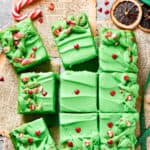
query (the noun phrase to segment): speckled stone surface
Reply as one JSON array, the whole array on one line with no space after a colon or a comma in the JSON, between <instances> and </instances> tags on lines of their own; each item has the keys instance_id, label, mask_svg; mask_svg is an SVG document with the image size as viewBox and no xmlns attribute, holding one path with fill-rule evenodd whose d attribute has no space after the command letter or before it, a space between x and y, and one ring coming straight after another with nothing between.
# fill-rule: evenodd
<instances>
[{"instance_id":1,"label":"speckled stone surface","mask_svg":"<svg viewBox=\"0 0 150 150\"><path fill-rule=\"evenodd\" d=\"M0 7L0 29L5 27L9 25L10 25L11 21L11 6L12 4L10 0L1 0Z\"/></svg>"}]
</instances>

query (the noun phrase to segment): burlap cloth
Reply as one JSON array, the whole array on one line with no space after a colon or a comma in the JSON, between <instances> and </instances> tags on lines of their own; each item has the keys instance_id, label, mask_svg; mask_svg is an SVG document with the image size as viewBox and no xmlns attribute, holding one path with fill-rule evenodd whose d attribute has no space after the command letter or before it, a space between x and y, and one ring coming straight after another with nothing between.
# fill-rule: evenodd
<instances>
[{"instance_id":1,"label":"burlap cloth","mask_svg":"<svg viewBox=\"0 0 150 150\"><path fill-rule=\"evenodd\" d=\"M51 71L60 72L60 62L59 55L56 49L50 30L50 26L56 21L70 14L79 14L79 12L85 12L88 14L93 31L94 35L96 32L96 23L98 29L102 26L115 27L111 21L96 22L96 0L53 0L55 7L55 11L50 11L48 8L49 3L53 1L49 0L38 0L38 3L35 3L22 11L23 14L25 11L29 11L37 6L41 8L43 12L44 20L42 24L37 21L35 23L46 47L49 53L52 58L51 62L44 63L44 64L32 69L38 71ZM16 114L17 102L17 75L12 67L7 60L4 55L0 55L0 75L4 76L5 80L4 82L0 82L0 134L4 136L4 146L3 150L13 150L11 143L8 137L8 132L12 129L20 125L25 122L27 122L34 119L36 117L25 117L22 115ZM140 96L137 102L137 108L140 112L140 103L141 95L148 72L150 69L150 34L145 33L138 29L135 31L139 50L138 56L139 55L138 63L139 71L139 79L138 81L140 85ZM53 127L49 127L55 140L58 141L58 126ZM146 121L148 127L150 124L150 117L146 117ZM137 136L140 136L139 126L138 124L137 132ZM150 146L147 148L150 150Z\"/></svg>"}]
</instances>

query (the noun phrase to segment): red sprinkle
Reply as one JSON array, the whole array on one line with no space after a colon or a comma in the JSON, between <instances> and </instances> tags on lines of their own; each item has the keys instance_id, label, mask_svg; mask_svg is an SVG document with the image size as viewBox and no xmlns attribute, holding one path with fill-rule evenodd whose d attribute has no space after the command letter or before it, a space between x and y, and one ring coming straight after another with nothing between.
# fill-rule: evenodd
<instances>
[{"instance_id":1,"label":"red sprinkle","mask_svg":"<svg viewBox=\"0 0 150 150\"><path fill-rule=\"evenodd\" d=\"M110 128L114 127L113 126L113 123L112 122L108 122L107 126Z\"/></svg>"},{"instance_id":2,"label":"red sprinkle","mask_svg":"<svg viewBox=\"0 0 150 150\"><path fill-rule=\"evenodd\" d=\"M0 76L0 81L4 81L4 77L2 76Z\"/></svg>"},{"instance_id":3,"label":"red sprinkle","mask_svg":"<svg viewBox=\"0 0 150 150\"><path fill-rule=\"evenodd\" d=\"M57 29L53 31L53 32L55 36L59 36L60 31L58 30L60 29Z\"/></svg>"},{"instance_id":4,"label":"red sprinkle","mask_svg":"<svg viewBox=\"0 0 150 150\"><path fill-rule=\"evenodd\" d=\"M34 132L36 133L35 134L38 136L42 133L40 132L42 131L38 130Z\"/></svg>"},{"instance_id":5,"label":"red sprinkle","mask_svg":"<svg viewBox=\"0 0 150 150\"><path fill-rule=\"evenodd\" d=\"M119 56L116 54L112 54L112 58L115 59Z\"/></svg>"},{"instance_id":6,"label":"red sprinkle","mask_svg":"<svg viewBox=\"0 0 150 150\"><path fill-rule=\"evenodd\" d=\"M44 90L42 93L43 96L46 96L47 94L46 90L45 92Z\"/></svg>"},{"instance_id":7,"label":"red sprinkle","mask_svg":"<svg viewBox=\"0 0 150 150\"><path fill-rule=\"evenodd\" d=\"M72 21L72 20L68 20L65 22L69 25L74 25L72 26L76 25L75 22Z\"/></svg>"},{"instance_id":8,"label":"red sprinkle","mask_svg":"<svg viewBox=\"0 0 150 150\"><path fill-rule=\"evenodd\" d=\"M77 89L75 91L74 89L74 94L77 95L81 92L79 91L81 90Z\"/></svg>"},{"instance_id":9,"label":"red sprinkle","mask_svg":"<svg viewBox=\"0 0 150 150\"><path fill-rule=\"evenodd\" d=\"M50 3L48 8L50 8L48 9L52 11L56 8L55 7L54 3Z\"/></svg>"},{"instance_id":10,"label":"red sprinkle","mask_svg":"<svg viewBox=\"0 0 150 150\"><path fill-rule=\"evenodd\" d=\"M103 10L102 7L99 7L98 10L100 12L104 11Z\"/></svg>"},{"instance_id":11,"label":"red sprinkle","mask_svg":"<svg viewBox=\"0 0 150 150\"><path fill-rule=\"evenodd\" d=\"M28 82L29 78L26 76L25 75L22 79L23 82Z\"/></svg>"},{"instance_id":12,"label":"red sprinkle","mask_svg":"<svg viewBox=\"0 0 150 150\"><path fill-rule=\"evenodd\" d=\"M104 13L107 15L109 14L109 10L107 8Z\"/></svg>"},{"instance_id":13,"label":"red sprinkle","mask_svg":"<svg viewBox=\"0 0 150 150\"><path fill-rule=\"evenodd\" d=\"M21 62L21 63L23 66L31 63L29 59L23 59Z\"/></svg>"},{"instance_id":14,"label":"red sprinkle","mask_svg":"<svg viewBox=\"0 0 150 150\"><path fill-rule=\"evenodd\" d=\"M130 58L130 62L134 61L133 60L133 57L132 56L128 57Z\"/></svg>"},{"instance_id":15,"label":"red sprinkle","mask_svg":"<svg viewBox=\"0 0 150 150\"><path fill-rule=\"evenodd\" d=\"M37 50L37 47L33 47L32 50L35 51Z\"/></svg>"},{"instance_id":16,"label":"red sprinkle","mask_svg":"<svg viewBox=\"0 0 150 150\"><path fill-rule=\"evenodd\" d=\"M107 6L109 3L109 1L107 0L105 0L104 4Z\"/></svg>"},{"instance_id":17,"label":"red sprinkle","mask_svg":"<svg viewBox=\"0 0 150 150\"><path fill-rule=\"evenodd\" d=\"M32 95L33 93L33 91L32 90L28 90L28 94Z\"/></svg>"},{"instance_id":18,"label":"red sprinkle","mask_svg":"<svg viewBox=\"0 0 150 150\"><path fill-rule=\"evenodd\" d=\"M29 138L27 139L28 143L32 144L31 143L33 142L33 138Z\"/></svg>"},{"instance_id":19,"label":"red sprinkle","mask_svg":"<svg viewBox=\"0 0 150 150\"><path fill-rule=\"evenodd\" d=\"M38 18L38 22L41 23L43 23L44 22L43 17L39 17L41 18Z\"/></svg>"},{"instance_id":20,"label":"red sprinkle","mask_svg":"<svg viewBox=\"0 0 150 150\"><path fill-rule=\"evenodd\" d=\"M126 81L130 80L129 79L129 78L126 74L124 77L125 82Z\"/></svg>"},{"instance_id":21,"label":"red sprinkle","mask_svg":"<svg viewBox=\"0 0 150 150\"><path fill-rule=\"evenodd\" d=\"M82 132L81 131L81 128L79 127L74 130L78 133Z\"/></svg>"},{"instance_id":22,"label":"red sprinkle","mask_svg":"<svg viewBox=\"0 0 150 150\"><path fill-rule=\"evenodd\" d=\"M79 49L79 44L77 42L75 45L74 43L74 48L77 49Z\"/></svg>"},{"instance_id":23,"label":"red sprinkle","mask_svg":"<svg viewBox=\"0 0 150 150\"><path fill-rule=\"evenodd\" d=\"M14 40L18 40L23 37L25 36L25 34L20 32L16 32L14 33L13 34L13 38Z\"/></svg>"},{"instance_id":24,"label":"red sprinkle","mask_svg":"<svg viewBox=\"0 0 150 150\"><path fill-rule=\"evenodd\" d=\"M62 32L62 27L60 26L58 30L60 31L58 32Z\"/></svg>"},{"instance_id":25,"label":"red sprinkle","mask_svg":"<svg viewBox=\"0 0 150 150\"><path fill-rule=\"evenodd\" d=\"M17 40L16 41L15 39L14 44L16 47L19 43L19 41Z\"/></svg>"},{"instance_id":26,"label":"red sprinkle","mask_svg":"<svg viewBox=\"0 0 150 150\"><path fill-rule=\"evenodd\" d=\"M113 96L117 93L113 90L111 92L110 90L110 95Z\"/></svg>"},{"instance_id":27,"label":"red sprinkle","mask_svg":"<svg viewBox=\"0 0 150 150\"><path fill-rule=\"evenodd\" d=\"M30 110L35 110L35 106L32 104L30 104L29 107Z\"/></svg>"},{"instance_id":28,"label":"red sprinkle","mask_svg":"<svg viewBox=\"0 0 150 150\"><path fill-rule=\"evenodd\" d=\"M35 58L35 54L33 53L31 53L30 56L30 58Z\"/></svg>"},{"instance_id":29,"label":"red sprinkle","mask_svg":"<svg viewBox=\"0 0 150 150\"><path fill-rule=\"evenodd\" d=\"M107 144L112 145L113 143L113 141L111 140L109 140L108 139Z\"/></svg>"},{"instance_id":30,"label":"red sprinkle","mask_svg":"<svg viewBox=\"0 0 150 150\"><path fill-rule=\"evenodd\" d=\"M72 141L68 141L67 145L68 143L68 147L73 147L73 145Z\"/></svg>"},{"instance_id":31,"label":"red sprinkle","mask_svg":"<svg viewBox=\"0 0 150 150\"><path fill-rule=\"evenodd\" d=\"M105 31L105 38L108 38L112 36L112 32L111 31L107 31L106 33Z\"/></svg>"},{"instance_id":32,"label":"red sprinkle","mask_svg":"<svg viewBox=\"0 0 150 150\"><path fill-rule=\"evenodd\" d=\"M17 32L13 34L13 39L15 40L19 40L20 38L19 33Z\"/></svg>"}]
</instances>

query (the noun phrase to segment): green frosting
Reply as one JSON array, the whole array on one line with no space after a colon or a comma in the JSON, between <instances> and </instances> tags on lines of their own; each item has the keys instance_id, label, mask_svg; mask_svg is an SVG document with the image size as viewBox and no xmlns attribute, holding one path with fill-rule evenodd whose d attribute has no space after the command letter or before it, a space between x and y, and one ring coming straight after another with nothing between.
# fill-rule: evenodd
<instances>
[{"instance_id":1,"label":"green frosting","mask_svg":"<svg viewBox=\"0 0 150 150\"><path fill-rule=\"evenodd\" d=\"M113 112L117 113L122 112L120 113L127 112L136 112L136 107L135 109L136 101L137 97L138 99L138 93L139 87L137 83L137 75L132 73L119 73L116 72L112 73L100 73L99 76L99 107L101 112L105 112L106 113L108 112L115 113Z\"/></svg>"},{"instance_id":2,"label":"green frosting","mask_svg":"<svg viewBox=\"0 0 150 150\"><path fill-rule=\"evenodd\" d=\"M61 82L60 89L60 111L63 112L96 112L97 110L97 88L97 78L96 73L94 73L86 71L76 72L70 71L66 71L60 75L60 84Z\"/></svg>"},{"instance_id":3,"label":"green frosting","mask_svg":"<svg viewBox=\"0 0 150 150\"><path fill-rule=\"evenodd\" d=\"M25 114L30 114L35 113L39 114L44 113L50 113L55 112L56 91L55 84L56 83L55 78L55 74L51 72L45 73L36 73L32 72L34 73L25 73L21 74L19 81L19 85L18 104L18 113Z\"/></svg>"},{"instance_id":4,"label":"green frosting","mask_svg":"<svg viewBox=\"0 0 150 150\"><path fill-rule=\"evenodd\" d=\"M96 45L90 29L90 26L86 14L83 13L78 16L74 17L75 16L70 16L65 20L60 21L56 23L51 27L54 38L59 51L65 68L69 68L73 66L74 65L86 62L96 57L97 55ZM74 48L74 45L78 45L77 48Z\"/></svg>"},{"instance_id":5,"label":"green frosting","mask_svg":"<svg viewBox=\"0 0 150 150\"><path fill-rule=\"evenodd\" d=\"M100 31L100 40L101 42L99 50L99 57L100 71L111 72L115 71L120 72L137 72L138 70L137 65L136 67L137 59L137 46L135 40L136 40L135 37L134 33L131 31L127 31L115 29L106 28L102 28Z\"/></svg>"},{"instance_id":6,"label":"green frosting","mask_svg":"<svg viewBox=\"0 0 150 150\"><path fill-rule=\"evenodd\" d=\"M100 149L103 150L135 150L136 138L135 134L136 126L136 122L138 119L138 114L136 113L122 113L124 114L119 113L115 114L111 113L100 113L100 138L101 144Z\"/></svg>"},{"instance_id":7,"label":"green frosting","mask_svg":"<svg viewBox=\"0 0 150 150\"><path fill-rule=\"evenodd\" d=\"M27 19L19 23L14 26L9 28L4 31L0 32L0 43L8 59L12 65L13 65L17 72L19 72L25 70L41 63L49 59L49 57L45 48L41 40L40 36L37 32L37 31L33 25L31 20L29 19Z\"/></svg>"},{"instance_id":8,"label":"green frosting","mask_svg":"<svg viewBox=\"0 0 150 150\"><path fill-rule=\"evenodd\" d=\"M99 140L97 124L97 114L95 113L77 114L65 113L60 113L60 150L99 150Z\"/></svg>"},{"instance_id":9,"label":"green frosting","mask_svg":"<svg viewBox=\"0 0 150 150\"><path fill-rule=\"evenodd\" d=\"M14 145L15 150L56 150L55 144L49 132L43 119L41 118L42 119L38 119L29 123L24 124L21 126L11 131L10 134L12 141Z\"/></svg>"}]
</instances>

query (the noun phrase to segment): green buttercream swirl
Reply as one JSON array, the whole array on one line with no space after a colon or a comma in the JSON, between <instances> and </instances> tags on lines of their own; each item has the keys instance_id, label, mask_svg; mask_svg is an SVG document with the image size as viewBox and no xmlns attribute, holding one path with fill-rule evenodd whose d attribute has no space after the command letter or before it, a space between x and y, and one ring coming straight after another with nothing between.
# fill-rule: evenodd
<instances>
[{"instance_id":1,"label":"green buttercream swirl","mask_svg":"<svg viewBox=\"0 0 150 150\"><path fill-rule=\"evenodd\" d=\"M128 117L123 115L120 118L117 122L115 122L113 127L114 128L110 129L113 133L115 135L111 138L106 134L105 138L106 142L107 143L108 140L112 140L113 142L113 144L112 145L106 144L103 144L101 146L102 149L111 150L135 150L135 145L137 141L136 139L135 132L136 127L136 123L138 116L139 115L128 115Z\"/></svg>"},{"instance_id":2,"label":"green buttercream swirl","mask_svg":"<svg viewBox=\"0 0 150 150\"><path fill-rule=\"evenodd\" d=\"M24 124L21 126L11 131L10 134L12 141L16 150L48 150L53 149L51 150L56 150L56 147L54 142L50 135L48 130L45 124L43 119L41 118L42 119L38 119L29 123ZM35 135L36 131L39 131L40 133L39 135ZM28 139L32 139L32 141L33 142L29 143Z\"/></svg>"},{"instance_id":3,"label":"green buttercream swirl","mask_svg":"<svg viewBox=\"0 0 150 150\"><path fill-rule=\"evenodd\" d=\"M63 20L57 23L51 27L52 29L52 31L54 35L55 36L57 41L60 41L64 39L70 35L72 33L85 33L87 31L88 25L88 19L86 15L87 14L81 13L80 15L76 17L72 16L70 16L65 20ZM55 31L58 31L59 33L59 35L55 35ZM69 24L69 23L66 22L73 22ZM61 29L60 30L60 31L57 30Z\"/></svg>"}]
</instances>

